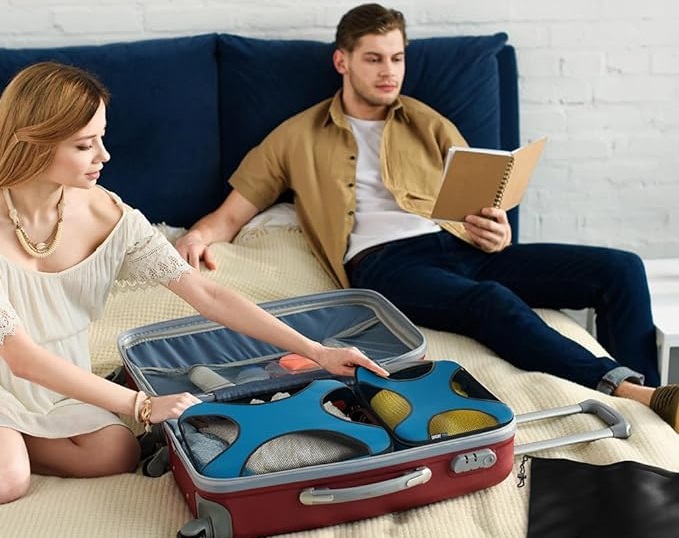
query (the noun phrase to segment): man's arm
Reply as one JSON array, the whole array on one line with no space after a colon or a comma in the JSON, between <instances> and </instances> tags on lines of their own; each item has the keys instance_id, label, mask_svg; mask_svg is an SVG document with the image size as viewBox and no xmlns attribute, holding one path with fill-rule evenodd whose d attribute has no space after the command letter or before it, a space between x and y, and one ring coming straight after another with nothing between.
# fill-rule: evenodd
<instances>
[{"instance_id":1,"label":"man's arm","mask_svg":"<svg viewBox=\"0 0 679 538\"><path fill-rule=\"evenodd\" d=\"M230 242L245 224L251 220L259 212L258 208L234 189L227 197L218 209L206 215L194 224L186 234L178 239L175 246L182 257L191 265L197 269L201 260L209 270L217 269L213 255L209 249L209 245L215 242L225 241Z\"/></svg>"}]
</instances>

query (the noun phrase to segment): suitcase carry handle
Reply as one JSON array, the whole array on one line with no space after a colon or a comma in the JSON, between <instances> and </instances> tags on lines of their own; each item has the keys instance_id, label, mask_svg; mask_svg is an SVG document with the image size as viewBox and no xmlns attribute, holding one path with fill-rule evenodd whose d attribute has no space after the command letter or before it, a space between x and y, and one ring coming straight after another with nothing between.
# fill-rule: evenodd
<instances>
[{"instance_id":1,"label":"suitcase carry handle","mask_svg":"<svg viewBox=\"0 0 679 538\"><path fill-rule=\"evenodd\" d=\"M305 505L334 504L368 499L394 493L427 483L432 478L432 471L427 467L421 467L402 476L380 482L354 487L337 489L325 488L308 488L299 493L299 501Z\"/></svg>"},{"instance_id":2,"label":"suitcase carry handle","mask_svg":"<svg viewBox=\"0 0 679 538\"><path fill-rule=\"evenodd\" d=\"M515 417L517 424L521 424L532 421L581 413L594 414L608 426L598 430L579 433L557 438L516 445L514 451L514 455L522 455L528 453L611 437L618 438L628 438L631 433L631 427L622 414L600 401L589 399L578 404L522 414Z\"/></svg>"}]
</instances>

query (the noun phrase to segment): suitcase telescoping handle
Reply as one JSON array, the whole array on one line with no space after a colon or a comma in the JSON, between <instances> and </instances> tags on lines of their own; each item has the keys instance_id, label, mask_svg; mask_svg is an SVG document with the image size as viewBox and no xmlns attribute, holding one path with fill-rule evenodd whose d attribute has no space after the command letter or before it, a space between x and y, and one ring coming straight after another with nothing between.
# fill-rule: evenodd
<instances>
[{"instance_id":1,"label":"suitcase telescoping handle","mask_svg":"<svg viewBox=\"0 0 679 538\"><path fill-rule=\"evenodd\" d=\"M299 493L299 501L305 505L334 504L368 499L402 491L428 482L432 476L432 471L427 467L422 467L401 476L391 479L362 486L336 489L326 488L308 488Z\"/></svg>"},{"instance_id":2,"label":"suitcase telescoping handle","mask_svg":"<svg viewBox=\"0 0 679 538\"><path fill-rule=\"evenodd\" d=\"M589 399L574 405L555 408L518 415L515 417L518 424L544 419L583 413L594 414L606 424L604 428L592 431L578 433L562 437L533 442L515 446L514 453L520 455L558 447L612 437L619 438L629 438L631 431L630 426L626 419L618 412L605 404L596 400Z\"/></svg>"},{"instance_id":3,"label":"suitcase telescoping handle","mask_svg":"<svg viewBox=\"0 0 679 538\"><path fill-rule=\"evenodd\" d=\"M586 400L577 404L519 415L515 416L517 424L582 413L594 414L606 424L606 428L515 446L515 456L527 453L606 438L628 438L631 432L630 425L620 413L597 400ZM422 467L401 476L381 482L355 487L338 489L324 488L309 488L300 492L299 499L303 505L334 504L368 499L402 491L428 482L433 474L428 467Z\"/></svg>"}]
</instances>

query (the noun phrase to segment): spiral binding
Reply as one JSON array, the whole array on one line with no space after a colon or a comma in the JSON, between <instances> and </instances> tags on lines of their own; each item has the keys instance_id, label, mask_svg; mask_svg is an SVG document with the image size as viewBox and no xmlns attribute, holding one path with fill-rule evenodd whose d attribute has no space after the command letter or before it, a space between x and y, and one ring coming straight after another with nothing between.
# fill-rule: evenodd
<instances>
[{"instance_id":1,"label":"spiral binding","mask_svg":"<svg viewBox=\"0 0 679 538\"><path fill-rule=\"evenodd\" d=\"M514 164L514 159L515 158L511 157L506 166L499 186L494 198L493 207L499 209L501 206L502 200L509 181Z\"/></svg>"}]
</instances>

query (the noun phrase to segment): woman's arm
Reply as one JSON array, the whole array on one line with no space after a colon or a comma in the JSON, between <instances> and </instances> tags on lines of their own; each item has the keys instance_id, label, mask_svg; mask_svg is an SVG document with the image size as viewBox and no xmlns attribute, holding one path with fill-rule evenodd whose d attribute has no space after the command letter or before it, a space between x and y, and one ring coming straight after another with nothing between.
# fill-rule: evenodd
<instances>
[{"instance_id":1,"label":"woman's arm","mask_svg":"<svg viewBox=\"0 0 679 538\"><path fill-rule=\"evenodd\" d=\"M137 392L112 382L72 364L56 354L36 344L21 327L17 327L14 335L6 336L0 348L0 355L5 361L14 375L40 385L68 397L104 408L115 413L134 416ZM156 423L171 418L176 418L189 406L200 401L188 393L179 394L152 398L151 415L151 422Z\"/></svg>"},{"instance_id":2,"label":"woman's arm","mask_svg":"<svg viewBox=\"0 0 679 538\"><path fill-rule=\"evenodd\" d=\"M366 357L357 348L332 348L324 346L304 336L258 306L232 290L218 284L195 271L185 274L177 281L171 282L167 287L190 304L204 317L244 334L313 360L323 368L334 374L346 376L353 375L356 366L361 365L380 375L389 375L385 370Z\"/></svg>"}]
</instances>

